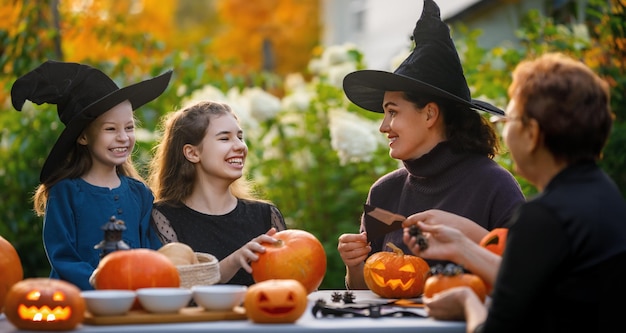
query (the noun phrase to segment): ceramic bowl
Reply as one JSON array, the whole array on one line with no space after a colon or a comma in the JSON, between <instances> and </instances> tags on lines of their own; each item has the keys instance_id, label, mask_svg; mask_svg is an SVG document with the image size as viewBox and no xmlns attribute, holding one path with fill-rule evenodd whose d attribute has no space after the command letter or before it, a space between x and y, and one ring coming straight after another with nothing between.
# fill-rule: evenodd
<instances>
[{"instance_id":1,"label":"ceramic bowl","mask_svg":"<svg viewBox=\"0 0 626 333\"><path fill-rule=\"evenodd\" d=\"M95 316L108 316L125 315L131 308L135 300L136 296L135 292L131 290L87 290L81 292L81 296L84 300L88 311Z\"/></svg>"},{"instance_id":2,"label":"ceramic bowl","mask_svg":"<svg viewBox=\"0 0 626 333\"><path fill-rule=\"evenodd\" d=\"M207 310L216 311L231 311L235 306L239 305L243 302L248 287L244 285L237 285L217 284L215 285L196 285L191 288L194 300L197 304Z\"/></svg>"},{"instance_id":3,"label":"ceramic bowl","mask_svg":"<svg viewBox=\"0 0 626 333\"><path fill-rule=\"evenodd\" d=\"M141 305L146 311L154 313L176 313L184 307L187 306L192 298L192 292L189 288L155 287L153 288L141 288L136 290L137 297Z\"/></svg>"}]
</instances>

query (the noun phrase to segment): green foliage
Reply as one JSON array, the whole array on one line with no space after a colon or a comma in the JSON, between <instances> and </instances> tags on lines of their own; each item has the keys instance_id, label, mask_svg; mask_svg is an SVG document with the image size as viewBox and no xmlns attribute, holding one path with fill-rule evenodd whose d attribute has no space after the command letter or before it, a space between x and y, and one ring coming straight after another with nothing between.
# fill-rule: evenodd
<instances>
[{"instance_id":1,"label":"green foliage","mask_svg":"<svg viewBox=\"0 0 626 333\"><path fill-rule=\"evenodd\" d=\"M42 228L42 219L36 216L33 210L31 197L38 183L40 167L48 153L50 142L54 142L60 133L59 128L59 122L56 113L33 108L32 104L20 113L13 111L0 113L0 123L3 124L1 134L0 158L3 162L0 168L0 178L2 182L3 200L0 200L0 209L3 221L0 225L0 234L13 244L21 258L25 276L45 276L50 272L44 253L41 240Z\"/></svg>"}]
</instances>

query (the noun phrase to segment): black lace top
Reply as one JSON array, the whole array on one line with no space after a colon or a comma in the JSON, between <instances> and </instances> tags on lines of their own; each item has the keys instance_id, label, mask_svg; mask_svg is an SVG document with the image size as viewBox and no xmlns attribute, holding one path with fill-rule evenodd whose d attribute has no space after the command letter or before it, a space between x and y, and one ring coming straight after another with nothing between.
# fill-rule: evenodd
<instances>
[{"instance_id":1,"label":"black lace top","mask_svg":"<svg viewBox=\"0 0 626 333\"><path fill-rule=\"evenodd\" d=\"M235 209L224 215L207 215L194 210L184 205L179 207L162 204L156 204L154 208L152 222L156 228L163 244L176 241L187 244L196 252L202 252L212 254L220 261L252 239L267 232L271 227L275 227L278 231L287 229L284 219L277 207L266 202L238 199L238 203ZM253 277L241 268L228 283L250 285L254 283Z\"/></svg>"}]
</instances>

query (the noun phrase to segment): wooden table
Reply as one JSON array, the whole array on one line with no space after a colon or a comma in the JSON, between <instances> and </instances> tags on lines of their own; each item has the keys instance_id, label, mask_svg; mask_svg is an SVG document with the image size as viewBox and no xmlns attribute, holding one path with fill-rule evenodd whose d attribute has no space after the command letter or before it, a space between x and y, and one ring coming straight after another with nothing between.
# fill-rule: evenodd
<instances>
[{"instance_id":1,"label":"wooden table","mask_svg":"<svg viewBox=\"0 0 626 333\"><path fill-rule=\"evenodd\" d=\"M323 299L328 303L332 303L331 297L333 293L345 293L345 290L321 290L309 295L309 305L307 310L295 324L256 324L246 319L235 319L211 321L146 324L114 325L93 325L83 324L77 327L73 332L98 333L111 333L130 332L134 333L187 332L337 332L379 332L418 332L464 333L466 327L464 322L437 321L430 318L412 317L382 317L378 318L360 317L344 317L314 316L312 310L314 303L318 300ZM356 303L367 302L386 302L370 291L353 291ZM23 333L28 331L17 330L2 314L0 318L0 333ZM417 313L424 313L420 308L411 308Z\"/></svg>"}]
</instances>

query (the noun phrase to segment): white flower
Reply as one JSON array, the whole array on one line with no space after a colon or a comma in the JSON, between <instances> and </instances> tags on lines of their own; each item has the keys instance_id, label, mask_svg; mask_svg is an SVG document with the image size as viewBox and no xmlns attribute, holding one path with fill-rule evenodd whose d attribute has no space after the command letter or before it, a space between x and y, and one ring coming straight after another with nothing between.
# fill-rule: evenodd
<instances>
[{"instance_id":1,"label":"white flower","mask_svg":"<svg viewBox=\"0 0 626 333\"><path fill-rule=\"evenodd\" d=\"M286 96L282 99L282 108L287 111L305 111L309 108L311 101L311 94L304 90L299 90Z\"/></svg>"},{"instance_id":2,"label":"white flower","mask_svg":"<svg viewBox=\"0 0 626 333\"><path fill-rule=\"evenodd\" d=\"M340 159L340 163L344 165L351 162L371 161L380 141L376 138L380 135L372 132L374 127L372 122L357 115L341 109L334 109L329 112L330 122L329 126L331 138L331 146L337 153Z\"/></svg>"},{"instance_id":3,"label":"white flower","mask_svg":"<svg viewBox=\"0 0 626 333\"><path fill-rule=\"evenodd\" d=\"M309 134L306 130L302 124L304 120L304 115L300 112L290 112L288 111L280 116L280 125L283 133L286 138L305 137Z\"/></svg>"},{"instance_id":4,"label":"white flower","mask_svg":"<svg viewBox=\"0 0 626 333\"><path fill-rule=\"evenodd\" d=\"M261 122L275 118L278 113L281 109L281 104L280 99L275 96L270 94L258 87L255 87L244 90L244 96L248 99L250 115L258 121Z\"/></svg>"},{"instance_id":5,"label":"white flower","mask_svg":"<svg viewBox=\"0 0 626 333\"><path fill-rule=\"evenodd\" d=\"M176 95L179 96L179 97L184 95L186 91L187 87L185 84L181 84L177 89L176 91Z\"/></svg>"},{"instance_id":6,"label":"white flower","mask_svg":"<svg viewBox=\"0 0 626 333\"><path fill-rule=\"evenodd\" d=\"M350 57L348 53L351 50L345 45L332 45L327 48L322 55L322 60L325 66L332 66L344 63L349 61Z\"/></svg>"},{"instance_id":7,"label":"white flower","mask_svg":"<svg viewBox=\"0 0 626 333\"><path fill-rule=\"evenodd\" d=\"M333 66L328 69L328 80L330 84L341 89L343 85L343 80L346 75L355 71L356 69L356 64L351 62L348 62Z\"/></svg>"},{"instance_id":8,"label":"white flower","mask_svg":"<svg viewBox=\"0 0 626 333\"><path fill-rule=\"evenodd\" d=\"M285 87L285 91L289 93L297 91L304 89L306 89L306 82L304 78L301 73L291 73L286 76L284 85Z\"/></svg>"},{"instance_id":9,"label":"white flower","mask_svg":"<svg viewBox=\"0 0 626 333\"><path fill-rule=\"evenodd\" d=\"M588 29L588 28L586 24L574 24L573 26L572 24L572 30L575 37L589 43L590 37Z\"/></svg>"},{"instance_id":10,"label":"white flower","mask_svg":"<svg viewBox=\"0 0 626 333\"><path fill-rule=\"evenodd\" d=\"M260 129L260 123L254 118L253 118L250 112L250 107L249 98L245 95L241 93L237 87L233 87L227 91L226 95L227 103L231 108L237 117L241 126L244 131L244 138L248 139L254 137Z\"/></svg>"},{"instance_id":11,"label":"white flower","mask_svg":"<svg viewBox=\"0 0 626 333\"><path fill-rule=\"evenodd\" d=\"M309 64L309 69L313 74L320 75L327 74L329 77L342 69L349 68L354 68L353 71L356 70L356 65L355 61L349 53L357 49L353 44L345 43L347 44L329 46L324 52L319 60L315 62L311 61Z\"/></svg>"},{"instance_id":12,"label":"white flower","mask_svg":"<svg viewBox=\"0 0 626 333\"><path fill-rule=\"evenodd\" d=\"M182 100L182 105L185 106L189 105L194 104L201 101L207 101L226 102L226 97L222 91L215 87L211 85L206 85L201 89L193 91L190 96Z\"/></svg>"},{"instance_id":13,"label":"white flower","mask_svg":"<svg viewBox=\"0 0 626 333\"><path fill-rule=\"evenodd\" d=\"M279 140L277 131L275 128L271 128L260 141L256 141L262 151L262 160L279 160L283 158L282 153L279 147L274 143Z\"/></svg>"},{"instance_id":14,"label":"white flower","mask_svg":"<svg viewBox=\"0 0 626 333\"><path fill-rule=\"evenodd\" d=\"M309 61L308 66L307 68L310 73L317 76L322 74L323 68L324 70L324 65L321 59L317 58L314 58Z\"/></svg>"}]
</instances>

